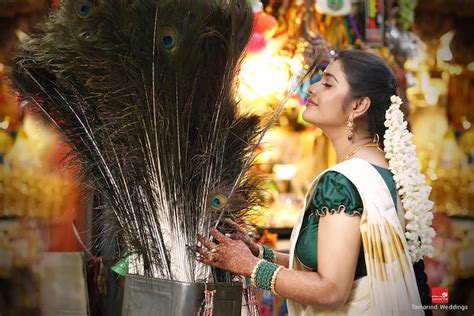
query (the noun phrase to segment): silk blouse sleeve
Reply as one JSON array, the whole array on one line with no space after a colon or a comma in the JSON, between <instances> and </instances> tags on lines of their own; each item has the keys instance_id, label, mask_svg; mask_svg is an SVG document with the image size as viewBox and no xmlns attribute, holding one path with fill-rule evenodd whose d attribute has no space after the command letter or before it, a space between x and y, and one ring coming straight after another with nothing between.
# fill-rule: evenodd
<instances>
[{"instance_id":1,"label":"silk blouse sleeve","mask_svg":"<svg viewBox=\"0 0 474 316\"><path fill-rule=\"evenodd\" d=\"M356 188L348 178L341 174L335 171L328 171L320 179L312 199L311 201L311 205L316 214L320 216L324 216L328 214L332 214L336 212L343 212L348 215L352 216L357 215L361 215L363 211L363 205L362 200Z\"/></svg>"}]
</instances>

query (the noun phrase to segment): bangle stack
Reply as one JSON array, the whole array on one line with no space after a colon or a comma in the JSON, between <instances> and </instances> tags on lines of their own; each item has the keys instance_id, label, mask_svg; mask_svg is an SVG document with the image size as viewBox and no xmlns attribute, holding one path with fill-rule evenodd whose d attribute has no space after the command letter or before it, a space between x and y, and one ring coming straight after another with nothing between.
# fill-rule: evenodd
<instances>
[{"instance_id":1,"label":"bangle stack","mask_svg":"<svg viewBox=\"0 0 474 316\"><path fill-rule=\"evenodd\" d=\"M275 261L275 255L273 251L269 248L265 246L262 246L263 250L263 259L264 259L270 262L274 263Z\"/></svg>"},{"instance_id":2,"label":"bangle stack","mask_svg":"<svg viewBox=\"0 0 474 316\"><path fill-rule=\"evenodd\" d=\"M278 267L275 271L272 276L270 289L273 294L276 295L277 295L275 288L275 285L277 276L281 269L283 269L283 266L278 266Z\"/></svg>"},{"instance_id":3,"label":"bangle stack","mask_svg":"<svg viewBox=\"0 0 474 316\"><path fill-rule=\"evenodd\" d=\"M259 267L265 260L264 259L260 259L255 266L252 271L251 278L251 283L255 288L257 285L255 283L256 274Z\"/></svg>"},{"instance_id":4,"label":"bangle stack","mask_svg":"<svg viewBox=\"0 0 474 316\"><path fill-rule=\"evenodd\" d=\"M251 281L252 285L261 288L265 290L270 291L275 294L275 289L276 277L279 272L283 267L271 262L266 260L260 259L254 268L251 275Z\"/></svg>"}]
</instances>

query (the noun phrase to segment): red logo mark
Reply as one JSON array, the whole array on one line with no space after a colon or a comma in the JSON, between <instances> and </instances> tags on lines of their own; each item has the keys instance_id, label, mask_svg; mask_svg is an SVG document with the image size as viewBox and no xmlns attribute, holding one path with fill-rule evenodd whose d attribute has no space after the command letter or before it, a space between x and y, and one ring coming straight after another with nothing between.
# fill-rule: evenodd
<instances>
[{"instance_id":1,"label":"red logo mark","mask_svg":"<svg viewBox=\"0 0 474 316\"><path fill-rule=\"evenodd\" d=\"M432 303L435 304L447 304L448 302L449 297L448 292L448 288L432 288Z\"/></svg>"}]
</instances>

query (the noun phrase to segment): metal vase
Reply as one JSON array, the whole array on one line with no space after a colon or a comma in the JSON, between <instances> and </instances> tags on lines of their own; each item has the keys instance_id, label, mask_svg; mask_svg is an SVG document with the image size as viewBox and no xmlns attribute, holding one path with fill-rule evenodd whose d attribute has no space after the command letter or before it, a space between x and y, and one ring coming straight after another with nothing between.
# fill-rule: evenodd
<instances>
[{"instance_id":1,"label":"metal vase","mask_svg":"<svg viewBox=\"0 0 474 316\"><path fill-rule=\"evenodd\" d=\"M229 283L191 283L147 277L137 275L127 274L125 278L125 285L122 312L122 316L149 316L153 315L166 316L189 316L196 315L200 308L204 298L204 292L206 288L209 290L216 290L214 301L214 316L241 316L242 296L243 288L242 283L235 282Z\"/></svg>"}]
</instances>

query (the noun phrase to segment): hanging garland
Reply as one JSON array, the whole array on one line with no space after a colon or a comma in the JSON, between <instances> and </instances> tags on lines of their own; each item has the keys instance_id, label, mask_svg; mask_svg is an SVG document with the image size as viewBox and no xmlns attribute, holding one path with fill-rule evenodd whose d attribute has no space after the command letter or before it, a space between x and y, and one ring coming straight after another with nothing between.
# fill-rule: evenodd
<instances>
[{"instance_id":1,"label":"hanging garland","mask_svg":"<svg viewBox=\"0 0 474 316\"><path fill-rule=\"evenodd\" d=\"M399 12L399 18L398 18L403 30L408 30L413 22L414 22L415 12L414 12L418 2L418 0L398 0Z\"/></svg>"}]
</instances>

